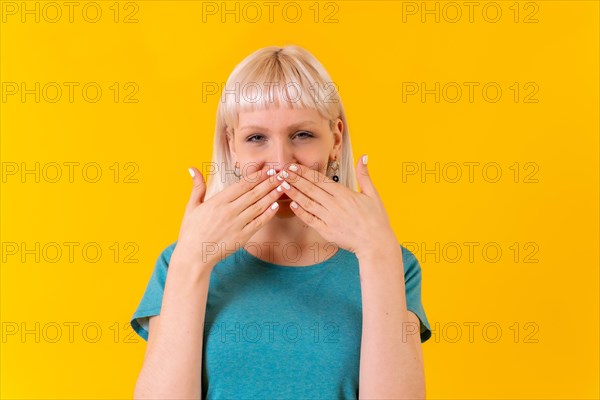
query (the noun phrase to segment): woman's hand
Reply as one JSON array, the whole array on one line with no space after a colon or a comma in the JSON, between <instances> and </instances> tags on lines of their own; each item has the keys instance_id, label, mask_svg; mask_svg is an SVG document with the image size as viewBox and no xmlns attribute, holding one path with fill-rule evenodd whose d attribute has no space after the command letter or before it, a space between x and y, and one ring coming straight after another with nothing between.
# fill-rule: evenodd
<instances>
[{"instance_id":1,"label":"woman's hand","mask_svg":"<svg viewBox=\"0 0 600 400\"><path fill-rule=\"evenodd\" d=\"M290 170L291 165L284 170L289 176L283 179L291 185L288 190L282 184L282 192L286 193L300 207L294 208L294 204L290 202L290 207L301 220L314 229L325 239L335 243L340 247L358 254L369 252L378 246L385 246L390 243L398 243L381 199L371 180L366 166L362 161L362 156L356 168L356 176L362 192L356 192L327 177L320 172L298 164L292 164L298 166L297 172ZM281 171L277 176L283 176Z\"/></svg>"},{"instance_id":2,"label":"woman's hand","mask_svg":"<svg viewBox=\"0 0 600 400\"><path fill-rule=\"evenodd\" d=\"M193 179L194 185L182 222L176 247L173 254L195 264L207 264L212 267L219 261L234 252L246 243L253 234L257 231L276 214L278 204L273 208L274 203L282 194L275 189L280 182L276 179L273 170L272 175L268 175L266 165L252 164L244 169L245 175L238 181L205 201L206 185L203 175L195 168L190 168L194 173Z\"/></svg>"}]
</instances>

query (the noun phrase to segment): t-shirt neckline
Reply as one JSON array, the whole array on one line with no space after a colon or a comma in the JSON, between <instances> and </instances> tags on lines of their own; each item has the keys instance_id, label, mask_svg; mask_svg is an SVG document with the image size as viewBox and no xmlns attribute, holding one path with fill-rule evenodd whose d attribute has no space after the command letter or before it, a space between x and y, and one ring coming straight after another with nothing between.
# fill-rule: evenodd
<instances>
[{"instance_id":1,"label":"t-shirt neckline","mask_svg":"<svg viewBox=\"0 0 600 400\"><path fill-rule=\"evenodd\" d=\"M280 271L288 271L292 273L312 272L320 270L337 261L337 260L342 254L343 250L340 246L332 256L325 260L315 264L296 266L289 266L269 262L259 258L249 252L242 246L240 248L241 255L258 264L264 267Z\"/></svg>"}]
</instances>

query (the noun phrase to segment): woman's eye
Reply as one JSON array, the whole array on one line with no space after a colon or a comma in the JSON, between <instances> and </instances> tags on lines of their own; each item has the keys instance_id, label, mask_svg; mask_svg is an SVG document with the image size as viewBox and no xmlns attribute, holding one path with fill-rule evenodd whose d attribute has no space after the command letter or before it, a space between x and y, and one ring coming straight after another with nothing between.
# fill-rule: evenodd
<instances>
[{"instance_id":1,"label":"woman's eye","mask_svg":"<svg viewBox=\"0 0 600 400\"><path fill-rule=\"evenodd\" d=\"M296 136L301 136L302 138L306 138L314 136L308 132L304 131L303 132L299 132Z\"/></svg>"},{"instance_id":2,"label":"woman's eye","mask_svg":"<svg viewBox=\"0 0 600 400\"><path fill-rule=\"evenodd\" d=\"M256 140L251 140L254 138L261 138L264 136L256 134L258 135L253 135L247 138L247 141L250 142L256 142Z\"/></svg>"},{"instance_id":3,"label":"woman's eye","mask_svg":"<svg viewBox=\"0 0 600 400\"><path fill-rule=\"evenodd\" d=\"M262 141L263 138L264 140L264 136L259 134L255 134L255 135L250 136L245 140L248 142L257 142ZM311 133L306 131L302 131L295 135L295 137L298 137L302 139L313 137Z\"/></svg>"}]
</instances>

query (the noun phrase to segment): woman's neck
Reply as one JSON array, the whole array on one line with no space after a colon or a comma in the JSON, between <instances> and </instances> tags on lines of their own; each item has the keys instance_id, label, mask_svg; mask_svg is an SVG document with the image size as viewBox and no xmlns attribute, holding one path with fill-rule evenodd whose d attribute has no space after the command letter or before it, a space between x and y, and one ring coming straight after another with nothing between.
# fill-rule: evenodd
<instances>
[{"instance_id":1,"label":"woman's neck","mask_svg":"<svg viewBox=\"0 0 600 400\"><path fill-rule=\"evenodd\" d=\"M243 247L250 253L263 260L271 263L289 266L310 265L322 262L332 256L338 250L336 245L327 241L314 229L295 216L287 218L281 218L275 216L257 232L253 235Z\"/></svg>"}]
</instances>

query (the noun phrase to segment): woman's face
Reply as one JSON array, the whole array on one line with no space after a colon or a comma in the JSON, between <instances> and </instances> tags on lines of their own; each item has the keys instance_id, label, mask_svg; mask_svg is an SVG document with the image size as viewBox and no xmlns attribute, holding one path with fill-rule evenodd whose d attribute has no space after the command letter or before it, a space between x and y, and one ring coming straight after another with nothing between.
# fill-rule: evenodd
<instances>
[{"instance_id":1,"label":"woman's face","mask_svg":"<svg viewBox=\"0 0 600 400\"><path fill-rule=\"evenodd\" d=\"M239 162L242 174L246 165L253 163L261 165L265 164L279 171L292 163L298 163L325 174L329 160L335 159L340 160L343 123L338 117L332 131L329 125L329 121L320 115L316 109L294 109L275 106L266 110L242 111L239 114L238 126L234 126L234 134L232 138L228 136L230 149L233 159ZM280 212L289 208L290 199L284 193L279 201L283 207L279 207Z\"/></svg>"}]
</instances>

